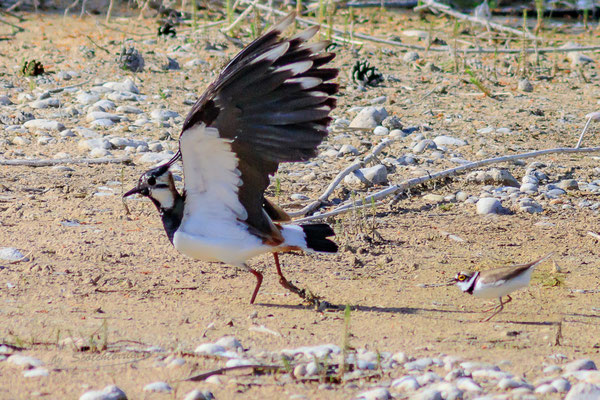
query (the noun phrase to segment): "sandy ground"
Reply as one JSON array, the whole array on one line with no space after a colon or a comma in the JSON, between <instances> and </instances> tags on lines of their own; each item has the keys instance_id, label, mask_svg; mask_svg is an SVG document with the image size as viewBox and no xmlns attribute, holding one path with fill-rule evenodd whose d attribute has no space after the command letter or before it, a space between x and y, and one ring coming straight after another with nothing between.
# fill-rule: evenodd
<instances>
[{"instance_id":1,"label":"sandy ground","mask_svg":"<svg viewBox=\"0 0 600 400\"><path fill-rule=\"evenodd\" d=\"M359 380L353 385L336 385L329 391L319 390L319 382L296 382L284 374L256 377L241 373L224 376L220 385L180 381L192 373L222 367L224 361L192 354L195 346L232 334L253 354L307 345L333 343L341 346L344 334L343 311L314 311L278 285L271 255L256 258L251 264L265 272L265 282L255 305L247 304L255 281L251 275L222 265L192 261L178 254L167 239L151 202L130 200L128 215L119 195L136 182L145 165L74 166L67 172L50 168L0 167L0 246L16 246L30 257L30 262L0 263L0 341L24 349L20 352L43 360L51 372L47 378L24 378L22 370L0 362L0 399L23 399L38 396L55 399L77 398L86 390L116 384L132 398L158 398L165 395L142 392L143 385L162 379L176 388L175 399L194 388L209 388L217 398L285 398L297 393L312 398L350 398L374 384L404 375L400 369L385 373L383 377ZM559 352L571 359L590 358L600 362L599 241L587 233L600 231L597 212L586 208L562 209L563 204L575 205L583 198L596 202L600 195L577 191L533 215L514 210L513 215L479 216L471 204L436 205L416 194L389 207L346 214L329 222L335 225L342 251L335 255L282 255L287 277L336 305L352 305L350 345L376 351L404 352L415 358L445 354L494 363L534 381L544 364L556 363L548 357ZM542 71L532 72L533 93L521 94L516 89L518 79L501 66L496 86L484 80L495 92L508 92L498 100L482 97L464 74L433 72L403 63L399 49L383 51L367 43L359 52L361 58L368 57L383 72L399 79L363 93L352 90L346 74L356 59L350 49L341 48L336 64L344 70L338 117L352 118L345 110L381 95L389 96L385 107L407 125L429 125L437 133L468 139L469 145L460 154L468 160L575 143L585 114L598 108L597 63L582 70L591 84L572 71L564 54L541 57ZM115 68L113 57L96 48L97 58L89 61L76 51L80 44L94 48L87 36L115 53L126 34L105 27L91 17L82 20L46 15L32 16L23 25L31 30L0 44L2 79L31 92L30 84L13 68L24 57L42 59L51 71L74 69L82 73L74 82L56 82L43 87L65 86L90 79L121 80L128 75ZM511 304L491 322L478 322L489 302L474 299L453 287L424 287L446 281L460 270L498 266L530 261L554 250L553 260L538 266L529 289L515 293ZM165 73L146 71L136 76L142 94L155 95L160 87L172 90L170 98L136 105L149 111L161 103L185 116L189 107L181 102L185 92L201 92L221 64L238 49L212 31L197 42L197 56L208 60L208 66ZM323 163L317 179L308 183L289 173L305 167L286 166L279 175L281 182L280 204L290 203L291 193L302 193L314 199L351 157ZM590 181L598 161L593 155L544 156L545 171L552 180L569 177ZM440 20L430 24L415 17L387 14L382 23L356 28L379 35L391 26L435 31L438 36L450 41L452 23ZM32 145L20 147L25 156L45 158L63 150L77 154L77 137L41 147L33 135ZM128 346L138 349L157 346L188 361L180 368L156 367L157 354L126 352ZM478 196L482 188L459 178L444 185L430 186L424 193L447 195L462 190ZM388 178L394 182L451 166L446 161L416 169L399 169ZM136 40L154 37L154 21L119 20L118 29L149 34ZM346 141L364 153L381 138L353 131ZM80 337L98 347L81 353L57 343L68 337ZM508 127L519 134L483 137L475 131L487 126ZM557 38L585 43L599 37L565 29ZM420 68L430 61L439 66L453 62L447 55L421 54ZM493 56L472 57L482 75L492 74ZM205 39L227 45L226 57L203 50ZM139 44L139 49L163 51L178 41L172 39L152 45ZM407 141L396 143L384 155L398 156L409 151ZM98 187L114 181L115 196L93 196ZM2 145L3 158L15 158L13 145ZM587 145L598 145L597 128L586 137ZM524 175L525 166L509 166L517 180ZM559 69L553 78L541 80L535 76L548 75L553 64ZM518 56L502 56L501 61L516 66ZM158 140L162 132L158 129L147 136ZM277 334L251 329L262 325ZM464 240L459 243L448 236L448 232ZM69 128L77 121L61 119ZM348 198L340 189L333 197ZM558 322L563 333L557 345ZM178 126L168 130L176 137Z\"/></svg>"}]
</instances>

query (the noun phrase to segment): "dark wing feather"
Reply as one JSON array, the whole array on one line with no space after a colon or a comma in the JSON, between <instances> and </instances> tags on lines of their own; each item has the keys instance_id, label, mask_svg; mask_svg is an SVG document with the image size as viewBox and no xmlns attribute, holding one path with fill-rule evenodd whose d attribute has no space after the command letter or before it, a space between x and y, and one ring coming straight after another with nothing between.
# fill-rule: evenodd
<instances>
[{"instance_id":1,"label":"dark wing feather","mask_svg":"<svg viewBox=\"0 0 600 400\"><path fill-rule=\"evenodd\" d=\"M273 234L273 223L269 217L277 214L263 196L269 182L269 175L275 174L280 162L305 161L316 155L318 146L327 134L327 125L330 121L329 115L337 102L332 96L338 91L338 85L331 82L338 74L338 70L333 68L321 68L335 57L334 53L323 52L328 42L306 43L318 32L318 27L312 27L289 38L282 37L282 33L294 20L296 14L290 14L234 57L192 108L184 123L182 135L190 128L198 123L217 128L220 136L231 140L231 149L237 154L243 184L239 187L238 197L248 214L247 222L255 233L268 237Z\"/></svg>"}]
</instances>

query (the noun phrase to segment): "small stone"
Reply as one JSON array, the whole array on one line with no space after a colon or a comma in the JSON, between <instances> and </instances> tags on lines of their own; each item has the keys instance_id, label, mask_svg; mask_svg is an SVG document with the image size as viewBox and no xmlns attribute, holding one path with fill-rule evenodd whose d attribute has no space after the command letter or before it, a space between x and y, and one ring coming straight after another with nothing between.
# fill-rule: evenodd
<instances>
[{"instance_id":1,"label":"small stone","mask_svg":"<svg viewBox=\"0 0 600 400\"><path fill-rule=\"evenodd\" d=\"M548 384L542 384L535 389L534 393L539 394L543 394L556 393L556 390L552 385Z\"/></svg>"},{"instance_id":2,"label":"small stone","mask_svg":"<svg viewBox=\"0 0 600 400\"><path fill-rule=\"evenodd\" d=\"M440 203L444 201L445 200L444 196L436 194L429 193L424 196L423 197L424 200L433 203Z\"/></svg>"},{"instance_id":3,"label":"small stone","mask_svg":"<svg viewBox=\"0 0 600 400\"><path fill-rule=\"evenodd\" d=\"M297 193L290 195L290 199L296 201L303 201L310 200L310 197L307 196L302 194Z\"/></svg>"},{"instance_id":4,"label":"small stone","mask_svg":"<svg viewBox=\"0 0 600 400\"><path fill-rule=\"evenodd\" d=\"M339 156L350 154L353 155L358 155L359 153L358 149L351 145L346 144L341 147L337 154Z\"/></svg>"},{"instance_id":5,"label":"small stone","mask_svg":"<svg viewBox=\"0 0 600 400\"><path fill-rule=\"evenodd\" d=\"M538 190L538 185L533 183L523 183L520 187L520 191L524 193L536 193Z\"/></svg>"},{"instance_id":6,"label":"small stone","mask_svg":"<svg viewBox=\"0 0 600 400\"><path fill-rule=\"evenodd\" d=\"M156 109L151 112L150 117L154 120L161 121L165 121L172 118L176 118L180 116L177 112L165 109Z\"/></svg>"},{"instance_id":7,"label":"small stone","mask_svg":"<svg viewBox=\"0 0 600 400\"><path fill-rule=\"evenodd\" d=\"M293 376L297 378L301 378L307 375L307 371L306 364L300 364L296 366L293 371Z\"/></svg>"},{"instance_id":8,"label":"small stone","mask_svg":"<svg viewBox=\"0 0 600 400\"><path fill-rule=\"evenodd\" d=\"M415 370L422 371L433 364L433 360L430 358L423 358L410 362L404 364L404 368L408 370Z\"/></svg>"},{"instance_id":9,"label":"small stone","mask_svg":"<svg viewBox=\"0 0 600 400\"><path fill-rule=\"evenodd\" d=\"M407 63L411 63L414 62L420 58L418 53L414 51L408 51L403 57L403 61Z\"/></svg>"},{"instance_id":10,"label":"small stone","mask_svg":"<svg viewBox=\"0 0 600 400\"><path fill-rule=\"evenodd\" d=\"M570 382L567 379L563 378L558 378L560 379L556 379L551 382L551 385L557 392L564 393L568 392L570 390L571 386Z\"/></svg>"},{"instance_id":11,"label":"small stone","mask_svg":"<svg viewBox=\"0 0 600 400\"><path fill-rule=\"evenodd\" d=\"M506 213L506 211L499 200L494 198L489 197L479 198L479 200L477 203L477 214L483 215L490 214L501 214Z\"/></svg>"},{"instance_id":12,"label":"small stone","mask_svg":"<svg viewBox=\"0 0 600 400\"><path fill-rule=\"evenodd\" d=\"M433 140L428 139L424 139L417 143L412 149L414 153L419 154L423 152L427 149L437 149L437 146Z\"/></svg>"},{"instance_id":13,"label":"small stone","mask_svg":"<svg viewBox=\"0 0 600 400\"><path fill-rule=\"evenodd\" d=\"M586 370L597 370L596 364L595 364L593 360L587 359L580 359L571 362L565 365L564 369L566 372L570 372Z\"/></svg>"},{"instance_id":14,"label":"small stone","mask_svg":"<svg viewBox=\"0 0 600 400\"><path fill-rule=\"evenodd\" d=\"M564 400L600 400L600 386L588 383L578 383L571 388Z\"/></svg>"},{"instance_id":15,"label":"small stone","mask_svg":"<svg viewBox=\"0 0 600 400\"><path fill-rule=\"evenodd\" d=\"M373 167L359 169L350 174L344 178L344 182L352 186L360 186L364 185L367 186L381 184L387 182L387 169L384 165L380 164Z\"/></svg>"},{"instance_id":16,"label":"small stone","mask_svg":"<svg viewBox=\"0 0 600 400\"><path fill-rule=\"evenodd\" d=\"M143 389L144 391L148 392L169 393L173 390L171 386L167 383L166 382L158 381L159 382L154 382L146 385Z\"/></svg>"},{"instance_id":17,"label":"small stone","mask_svg":"<svg viewBox=\"0 0 600 400\"><path fill-rule=\"evenodd\" d=\"M49 376L49 372L47 369L43 368L33 368L35 369L30 369L23 372L23 376L27 378L29 378L44 377Z\"/></svg>"},{"instance_id":18,"label":"small stone","mask_svg":"<svg viewBox=\"0 0 600 400\"><path fill-rule=\"evenodd\" d=\"M489 134L494 132L496 130L492 127L488 126L489 127L482 128L477 130L477 133L480 134L484 135Z\"/></svg>"},{"instance_id":19,"label":"small stone","mask_svg":"<svg viewBox=\"0 0 600 400\"><path fill-rule=\"evenodd\" d=\"M442 379L440 376L433 372L427 372L422 375L417 377L417 381L421 387L426 386L431 383L441 381Z\"/></svg>"},{"instance_id":20,"label":"small stone","mask_svg":"<svg viewBox=\"0 0 600 400\"><path fill-rule=\"evenodd\" d=\"M136 86L131 79L127 78L122 82L108 82L103 85L103 87L109 88L115 91L119 91L130 92L136 94L140 94L139 90Z\"/></svg>"},{"instance_id":21,"label":"small stone","mask_svg":"<svg viewBox=\"0 0 600 400\"><path fill-rule=\"evenodd\" d=\"M215 342L215 345L220 346L228 350L237 351L243 350L243 347L239 340L232 336L224 336Z\"/></svg>"},{"instance_id":22,"label":"small stone","mask_svg":"<svg viewBox=\"0 0 600 400\"><path fill-rule=\"evenodd\" d=\"M516 187L520 186L518 181L512 176L508 170L504 169L492 168L489 172L491 179L495 182L507 186Z\"/></svg>"},{"instance_id":23,"label":"small stone","mask_svg":"<svg viewBox=\"0 0 600 400\"><path fill-rule=\"evenodd\" d=\"M197 58L195 59L193 59L185 63L184 66L187 68L194 68L203 65L209 65L207 64L209 63L204 60Z\"/></svg>"},{"instance_id":24,"label":"small stone","mask_svg":"<svg viewBox=\"0 0 600 400\"><path fill-rule=\"evenodd\" d=\"M450 145L457 146L464 146L468 143L467 142L461 139L443 135L441 135L433 139L433 140L437 146L446 146Z\"/></svg>"},{"instance_id":25,"label":"small stone","mask_svg":"<svg viewBox=\"0 0 600 400\"><path fill-rule=\"evenodd\" d=\"M205 382L211 384L216 385L220 385L223 383L222 379L218 376L217 375L213 375L205 380Z\"/></svg>"},{"instance_id":26,"label":"small stone","mask_svg":"<svg viewBox=\"0 0 600 400\"><path fill-rule=\"evenodd\" d=\"M482 388L474 381L470 378L459 378L456 382L456 386L461 390L468 392L478 392L482 391Z\"/></svg>"},{"instance_id":27,"label":"small stone","mask_svg":"<svg viewBox=\"0 0 600 400\"><path fill-rule=\"evenodd\" d=\"M157 142L158 143L153 143L148 146L150 151L155 152L160 152L164 150L164 149L161 143Z\"/></svg>"},{"instance_id":28,"label":"small stone","mask_svg":"<svg viewBox=\"0 0 600 400\"><path fill-rule=\"evenodd\" d=\"M374 129L389 115L384 107L366 107L361 110L352 121L350 124L350 127L357 128Z\"/></svg>"},{"instance_id":29,"label":"small stone","mask_svg":"<svg viewBox=\"0 0 600 400\"><path fill-rule=\"evenodd\" d=\"M456 200L462 202L466 201L467 200L469 196L468 193L461 191L460 191L456 193Z\"/></svg>"},{"instance_id":30,"label":"small stone","mask_svg":"<svg viewBox=\"0 0 600 400\"><path fill-rule=\"evenodd\" d=\"M94 158L103 158L108 156L112 154L106 149L102 148L93 148L90 152L90 156Z\"/></svg>"},{"instance_id":31,"label":"small stone","mask_svg":"<svg viewBox=\"0 0 600 400\"><path fill-rule=\"evenodd\" d=\"M396 130L401 130L403 126L401 121L399 117L393 116L387 116L381 123L381 125L391 131Z\"/></svg>"},{"instance_id":32,"label":"small stone","mask_svg":"<svg viewBox=\"0 0 600 400\"><path fill-rule=\"evenodd\" d=\"M120 116L119 115L105 112L97 111L93 111L89 113L88 112L87 118L86 118L88 122L91 122L97 120L105 120L103 119L109 120L115 122L119 122L124 118Z\"/></svg>"},{"instance_id":33,"label":"small stone","mask_svg":"<svg viewBox=\"0 0 600 400\"><path fill-rule=\"evenodd\" d=\"M305 369L306 371L306 375L309 376L313 376L318 374L319 370L319 368L316 362L312 361L307 364Z\"/></svg>"},{"instance_id":34,"label":"small stone","mask_svg":"<svg viewBox=\"0 0 600 400\"><path fill-rule=\"evenodd\" d=\"M4 95L0 95L0 105L5 106L12 105L13 103L8 96Z\"/></svg>"},{"instance_id":35,"label":"small stone","mask_svg":"<svg viewBox=\"0 0 600 400\"><path fill-rule=\"evenodd\" d=\"M444 398L442 394L438 389L434 388L427 388L419 392L415 393L412 397L411 395L411 400L444 400Z\"/></svg>"},{"instance_id":36,"label":"small stone","mask_svg":"<svg viewBox=\"0 0 600 400\"><path fill-rule=\"evenodd\" d=\"M213 355L217 355L226 351L225 347L212 343L205 343L205 344L198 345L194 351L194 352L198 354Z\"/></svg>"},{"instance_id":37,"label":"small stone","mask_svg":"<svg viewBox=\"0 0 600 400\"><path fill-rule=\"evenodd\" d=\"M22 252L15 248L9 247L4 247L0 248L0 260L3 260L11 262L20 260L24 261L28 261L29 260L25 258L25 256Z\"/></svg>"},{"instance_id":38,"label":"small stone","mask_svg":"<svg viewBox=\"0 0 600 400\"><path fill-rule=\"evenodd\" d=\"M42 361L33 357L17 354L13 354L6 359L7 363L10 364L21 367L24 369L29 369L39 367L45 364Z\"/></svg>"},{"instance_id":39,"label":"small stone","mask_svg":"<svg viewBox=\"0 0 600 400\"><path fill-rule=\"evenodd\" d=\"M356 398L356 400L387 400L392 399L392 397L388 390L384 388L376 388L366 392L360 393Z\"/></svg>"},{"instance_id":40,"label":"small stone","mask_svg":"<svg viewBox=\"0 0 600 400\"><path fill-rule=\"evenodd\" d=\"M380 96L378 97L373 99L369 101L369 103L375 105L380 104L384 104L387 100L387 96Z\"/></svg>"},{"instance_id":41,"label":"small stone","mask_svg":"<svg viewBox=\"0 0 600 400\"><path fill-rule=\"evenodd\" d=\"M213 400L214 396L211 392L207 390L203 391L197 390L199 389L195 389L191 391L184 397L184 400Z\"/></svg>"},{"instance_id":42,"label":"small stone","mask_svg":"<svg viewBox=\"0 0 600 400\"><path fill-rule=\"evenodd\" d=\"M97 138L95 139L84 139L80 140L78 144L78 148L82 150L88 150L90 151L97 148L100 149L109 149L112 147L111 143L107 140L103 138Z\"/></svg>"},{"instance_id":43,"label":"small stone","mask_svg":"<svg viewBox=\"0 0 600 400\"><path fill-rule=\"evenodd\" d=\"M554 365L549 365L543 369L543 372L546 374L557 374L562 372L562 368L558 366Z\"/></svg>"},{"instance_id":44,"label":"small stone","mask_svg":"<svg viewBox=\"0 0 600 400\"><path fill-rule=\"evenodd\" d=\"M389 134L389 130L386 128L382 126L378 126L374 129L373 133L376 135L381 136L386 136Z\"/></svg>"},{"instance_id":45,"label":"small stone","mask_svg":"<svg viewBox=\"0 0 600 400\"><path fill-rule=\"evenodd\" d=\"M64 125L58 121L43 119L33 119L28 121L23 124L24 127L30 130L35 129L33 130L51 131L55 131L59 132L66 129Z\"/></svg>"},{"instance_id":46,"label":"small stone","mask_svg":"<svg viewBox=\"0 0 600 400\"><path fill-rule=\"evenodd\" d=\"M529 80L525 78L525 79L520 80L518 83L518 90L525 92L531 92L533 91L533 87Z\"/></svg>"},{"instance_id":47,"label":"small stone","mask_svg":"<svg viewBox=\"0 0 600 400\"><path fill-rule=\"evenodd\" d=\"M100 97L96 94L88 92L80 92L76 97L77 102L84 105L92 104L100 100Z\"/></svg>"},{"instance_id":48,"label":"small stone","mask_svg":"<svg viewBox=\"0 0 600 400\"><path fill-rule=\"evenodd\" d=\"M24 146L29 144L32 142L28 139L23 137L18 136L14 138L11 141L13 145L22 146Z\"/></svg>"},{"instance_id":49,"label":"small stone","mask_svg":"<svg viewBox=\"0 0 600 400\"><path fill-rule=\"evenodd\" d=\"M127 400L127 396L121 389L114 385L105 387L102 391L89 391L85 392L82 396L80 396L79 400Z\"/></svg>"},{"instance_id":50,"label":"small stone","mask_svg":"<svg viewBox=\"0 0 600 400\"><path fill-rule=\"evenodd\" d=\"M333 149L329 149L320 153L320 156L324 158L331 158L336 157L340 154L339 153L337 150Z\"/></svg>"},{"instance_id":51,"label":"small stone","mask_svg":"<svg viewBox=\"0 0 600 400\"><path fill-rule=\"evenodd\" d=\"M403 352L398 352L393 354L391 359L396 362L400 364L404 364L404 363L408 362L408 356Z\"/></svg>"},{"instance_id":52,"label":"small stone","mask_svg":"<svg viewBox=\"0 0 600 400\"><path fill-rule=\"evenodd\" d=\"M578 190L579 186L576 180L574 179L564 179L566 180L561 180L556 186L564 190Z\"/></svg>"},{"instance_id":53,"label":"small stone","mask_svg":"<svg viewBox=\"0 0 600 400\"><path fill-rule=\"evenodd\" d=\"M60 107L60 102L58 99L54 98L49 98L47 99L39 100L33 101L35 102L30 103L30 107L35 109L39 109L56 108Z\"/></svg>"},{"instance_id":54,"label":"small stone","mask_svg":"<svg viewBox=\"0 0 600 400\"><path fill-rule=\"evenodd\" d=\"M503 390L509 389L520 388L524 387L529 388L533 391L533 388L529 383L511 378L503 378L498 382L497 387Z\"/></svg>"}]
</instances>

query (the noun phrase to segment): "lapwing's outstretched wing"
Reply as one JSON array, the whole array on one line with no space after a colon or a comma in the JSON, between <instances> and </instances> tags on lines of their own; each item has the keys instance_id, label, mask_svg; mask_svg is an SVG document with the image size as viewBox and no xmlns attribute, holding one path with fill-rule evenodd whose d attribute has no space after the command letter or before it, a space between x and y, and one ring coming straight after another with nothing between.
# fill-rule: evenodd
<instances>
[{"instance_id":1,"label":"lapwing's outstretched wing","mask_svg":"<svg viewBox=\"0 0 600 400\"><path fill-rule=\"evenodd\" d=\"M246 222L252 231L267 241L276 242L280 239L268 213L273 217L273 210L263 197L269 182L269 176L275 173L280 162L305 161L316 155L318 146L327 134L327 126L330 121L329 115L336 103L334 95L339 85L329 82L337 76L338 69L323 67L336 56L323 50L329 45L326 41L307 43L318 31L318 27L312 27L289 38L282 37L282 33L294 20L296 14L290 14L240 52L226 67L195 104L185 121L180 139L180 146L185 176L187 229L193 224L205 225L211 215L219 215L222 221L227 218ZM206 232L206 228L197 227L197 231Z\"/></svg>"}]
</instances>

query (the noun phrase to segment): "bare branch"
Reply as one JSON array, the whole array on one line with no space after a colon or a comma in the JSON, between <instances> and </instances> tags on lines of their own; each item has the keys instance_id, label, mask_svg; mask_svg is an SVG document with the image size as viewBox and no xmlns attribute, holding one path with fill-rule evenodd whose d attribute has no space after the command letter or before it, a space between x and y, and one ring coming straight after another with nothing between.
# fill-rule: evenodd
<instances>
[{"instance_id":1,"label":"bare branch","mask_svg":"<svg viewBox=\"0 0 600 400\"><path fill-rule=\"evenodd\" d=\"M327 202L329 197L345 177L351 173L363 167L375 159L378 154L395 140L390 139L383 139L372 151L372 152L361 161L356 161L340 172L334 179L319 198L302 209L297 211L288 213L291 217L302 216L306 215L314 211Z\"/></svg>"},{"instance_id":2,"label":"bare branch","mask_svg":"<svg viewBox=\"0 0 600 400\"><path fill-rule=\"evenodd\" d=\"M391 185L384 189L359 200L346 202L335 209L329 212L293 221L297 223L326 218L333 215L337 215L349 211L358 206L368 206L374 201L378 201L384 198L409 189L429 181L459 174L459 173L489 165L521 159L533 158L549 154L593 153L600 152L600 147L593 147L589 148L556 148L540 150L526 153L497 157L469 163L460 166L424 176L407 180L397 185Z\"/></svg>"},{"instance_id":3,"label":"bare branch","mask_svg":"<svg viewBox=\"0 0 600 400\"><path fill-rule=\"evenodd\" d=\"M88 165L101 164L105 164L128 163L132 161L130 157L123 157L119 158L96 158L90 159L86 158L80 159L13 159L15 160L0 159L0 165L13 166L45 167L49 166L73 164L84 164Z\"/></svg>"}]
</instances>

